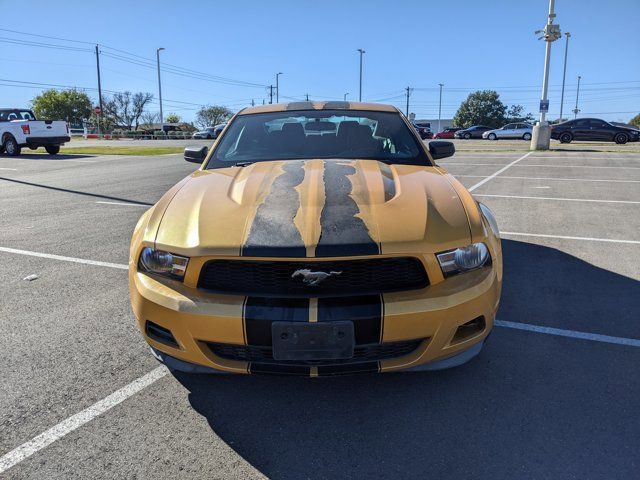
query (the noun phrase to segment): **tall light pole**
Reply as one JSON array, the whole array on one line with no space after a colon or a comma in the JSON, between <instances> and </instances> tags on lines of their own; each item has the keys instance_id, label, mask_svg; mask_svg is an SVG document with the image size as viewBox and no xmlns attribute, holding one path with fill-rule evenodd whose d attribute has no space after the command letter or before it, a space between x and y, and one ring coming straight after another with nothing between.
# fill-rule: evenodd
<instances>
[{"instance_id":1,"label":"tall light pole","mask_svg":"<svg viewBox=\"0 0 640 480\"><path fill-rule=\"evenodd\" d=\"M440 132L441 130L441 115L442 95L442 90L444 85L443 83L439 83L440 90L439 93L439 104L438 123L438 130L436 131Z\"/></svg>"},{"instance_id":2,"label":"tall light pole","mask_svg":"<svg viewBox=\"0 0 640 480\"><path fill-rule=\"evenodd\" d=\"M343 99L345 102L347 99L347 95L348 97L349 92L345 93L344 92Z\"/></svg>"},{"instance_id":3,"label":"tall light pole","mask_svg":"<svg viewBox=\"0 0 640 480\"><path fill-rule=\"evenodd\" d=\"M163 113L162 104L162 95L161 84L160 61L160 55L159 57L160 51L166 50L162 47L157 48L157 62L158 84L159 95L160 115L160 130L164 133Z\"/></svg>"},{"instance_id":4,"label":"tall light pole","mask_svg":"<svg viewBox=\"0 0 640 480\"><path fill-rule=\"evenodd\" d=\"M540 103L540 121L533 127L530 150L548 150L550 145L550 127L546 119L546 114L549 108L548 91L549 69L550 64L551 46L552 42L555 41L561 37L560 26L552 23L555 19L554 6L555 0L549 0L548 21L544 29L535 33L543 33L539 39L543 39L546 43L542 91Z\"/></svg>"},{"instance_id":5,"label":"tall light pole","mask_svg":"<svg viewBox=\"0 0 640 480\"><path fill-rule=\"evenodd\" d=\"M356 50L360 53L359 72L359 102L363 101L362 100L362 86L363 66L363 54L366 53L365 50L360 48L360 49Z\"/></svg>"},{"instance_id":6,"label":"tall light pole","mask_svg":"<svg viewBox=\"0 0 640 480\"><path fill-rule=\"evenodd\" d=\"M563 73L562 86L561 95L560 116L559 121L562 122L563 110L565 83L567 63L567 59L569 39L571 35L569 31L565 33L566 38Z\"/></svg>"},{"instance_id":7,"label":"tall light pole","mask_svg":"<svg viewBox=\"0 0 640 480\"><path fill-rule=\"evenodd\" d=\"M276 75L276 103L279 103L279 76L283 74L283 72L278 72Z\"/></svg>"},{"instance_id":8,"label":"tall light pole","mask_svg":"<svg viewBox=\"0 0 640 480\"><path fill-rule=\"evenodd\" d=\"M581 76L578 76L578 80L576 96L576 102L574 110L573 109L574 115L574 119L577 118L577 115L579 112L580 111L578 107L579 93L580 84Z\"/></svg>"},{"instance_id":9,"label":"tall light pole","mask_svg":"<svg viewBox=\"0 0 640 480\"><path fill-rule=\"evenodd\" d=\"M406 88L406 117L409 118L409 102L411 91L412 90L408 85Z\"/></svg>"}]
</instances>

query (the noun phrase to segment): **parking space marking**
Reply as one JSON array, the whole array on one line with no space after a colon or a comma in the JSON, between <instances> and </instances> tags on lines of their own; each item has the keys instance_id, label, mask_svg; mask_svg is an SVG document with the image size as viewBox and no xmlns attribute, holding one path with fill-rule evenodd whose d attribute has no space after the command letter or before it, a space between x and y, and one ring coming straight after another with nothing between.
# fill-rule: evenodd
<instances>
[{"instance_id":1,"label":"parking space marking","mask_svg":"<svg viewBox=\"0 0 640 480\"><path fill-rule=\"evenodd\" d=\"M616 200L594 199L584 199L570 198L550 197L529 196L509 195L486 194L475 194L475 196L480 197L506 198L523 199L543 200L558 201L584 202L601 203L608 203L631 204L640 204L640 201Z\"/></svg>"},{"instance_id":2,"label":"parking space marking","mask_svg":"<svg viewBox=\"0 0 640 480\"><path fill-rule=\"evenodd\" d=\"M592 333L541 326L524 323L506 321L495 319L495 325L501 327L528 331L550 335L560 336L580 339L599 342L636 347L640 347L640 339L636 339L623 337L618 337Z\"/></svg>"},{"instance_id":3,"label":"parking space marking","mask_svg":"<svg viewBox=\"0 0 640 480\"><path fill-rule=\"evenodd\" d=\"M94 202L97 204L113 205L122 206L131 206L136 207L149 208L149 206L148 205L144 205L132 203L118 202L98 201Z\"/></svg>"},{"instance_id":4,"label":"parking space marking","mask_svg":"<svg viewBox=\"0 0 640 480\"><path fill-rule=\"evenodd\" d=\"M19 169L13 168L4 168L0 167L0 170L12 171L16 171Z\"/></svg>"},{"instance_id":5,"label":"parking space marking","mask_svg":"<svg viewBox=\"0 0 640 480\"><path fill-rule=\"evenodd\" d=\"M0 474L27 458L70 433L121 403L132 396L159 380L168 374L168 368L160 366L92 405L76 414L71 416L25 443L4 455L0 459Z\"/></svg>"},{"instance_id":6,"label":"parking space marking","mask_svg":"<svg viewBox=\"0 0 640 480\"><path fill-rule=\"evenodd\" d=\"M590 179L570 178L558 177L560 178L550 177L538 177L516 176L502 176L502 175L497 178L504 179L518 179L529 180L572 181L595 182L602 182L625 183L640 183L640 180L630 180L608 179ZM486 178L486 175L453 175L457 178Z\"/></svg>"},{"instance_id":7,"label":"parking space marking","mask_svg":"<svg viewBox=\"0 0 640 480\"><path fill-rule=\"evenodd\" d=\"M471 192L502 173L522 160L526 158L534 152L530 152L526 154L511 162L492 174L469 188L468 191Z\"/></svg>"},{"instance_id":8,"label":"parking space marking","mask_svg":"<svg viewBox=\"0 0 640 480\"><path fill-rule=\"evenodd\" d=\"M57 260L97 266L128 270L128 265L84 259L37 252L24 250L5 247L0 247L0 252L10 253L22 255L38 257Z\"/></svg>"},{"instance_id":9,"label":"parking space marking","mask_svg":"<svg viewBox=\"0 0 640 480\"><path fill-rule=\"evenodd\" d=\"M521 164L516 166L521 168L525 167L546 168L578 168L601 169L621 169L626 170L630 169L635 170L640 170L640 167L630 167L608 166L575 165L559 165L537 164ZM476 163L454 162L438 162L441 164L467 166L500 166L504 164L492 163Z\"/></svg>"},{"instance_id":10,"label":"parking space marking","mask_svg":"<svg viewBox=\"0 0 640 480\"><path fill-rule=\"evenodd\" d=\"M520 232L511 232L503 231L499 233L503 236L514 236L537 237L542 238L563 239L570 240L587 241L604 242L613 243L632 244L636 244L640 245L640 241L632 240L612 239L589 237L568 236L558 235L544 234L540 234Z\"/></svg>"}]
</instances>

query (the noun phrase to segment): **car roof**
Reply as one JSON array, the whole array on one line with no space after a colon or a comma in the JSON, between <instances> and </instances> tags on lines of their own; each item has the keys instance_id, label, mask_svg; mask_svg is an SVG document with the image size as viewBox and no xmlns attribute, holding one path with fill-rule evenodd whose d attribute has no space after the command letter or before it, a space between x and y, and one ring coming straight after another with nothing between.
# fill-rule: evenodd
<instances>
[{"instance_id":1,"label":"car roof","mask_svg":"<svg viewBox=\"0 0 640 480\"><path fill-rule=\"evenodd\" d=\"M361 102L327 101L314 102L308 101L303 101L299 102L295 102L272 104L248 107L238 112L238 115L247 115L261 113L281 112L307 110L332 110L371 111L392 112L396 113L400 112L397 108L391 105L372 103Z\"/></svg>"}]
</instances>

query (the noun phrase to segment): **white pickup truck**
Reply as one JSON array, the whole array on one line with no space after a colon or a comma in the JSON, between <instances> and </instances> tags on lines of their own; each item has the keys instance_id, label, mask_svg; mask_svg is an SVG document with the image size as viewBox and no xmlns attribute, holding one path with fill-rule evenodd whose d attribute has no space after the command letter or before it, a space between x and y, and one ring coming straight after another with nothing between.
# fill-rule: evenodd
<instances>
[{"instance_id":1,"label":"white pickup truck","mask_svg":"<svg viewBox=\"0 0 640 480\"><path fill-rule=\"evenodd\" d=\"M59 153L60 146L70 141L68 122L63 121L37 120L32 111L27 109L5 109L0 109L0 152L12 156L20 155L22 146L35 150L39 147L44 147L49 154L54 155Z\"/></svg>"}]
</instances>

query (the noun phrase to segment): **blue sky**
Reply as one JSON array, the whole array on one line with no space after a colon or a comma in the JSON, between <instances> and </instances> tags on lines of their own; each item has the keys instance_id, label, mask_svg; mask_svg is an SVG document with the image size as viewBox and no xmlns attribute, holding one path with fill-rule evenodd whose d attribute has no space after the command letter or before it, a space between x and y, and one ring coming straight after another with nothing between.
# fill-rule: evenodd
<instances>
[{"instance_id":1,"label":"blue sky","mask_svg":"<svg viewBox=\"0 0 640 480\"><path fill-rule=\"evenodd\" d=\"M0 106L24 106L44 87L12 81L96 88L95 58L92 43L101 43L102 87L107 91L149 91L157 95L156 70L147 61L154 61L156 47L165 47L161 61L180 68L180 74L163 70L164 112L175 112L190 121L201 104L224 104L235 110L269 98L265 86L275 82L275 74L281 70L281 101L305 99L340 99L349 91L348 99L358 99L358 48L365 48L363 100L397 104L404 109L404 87L414 87L411 110L420 118L437 118L439 81L444 83L442 118L450 118L470 91L488 88L497 90L504 102L523 104L527 111L537 112L543 68L544 44L533 33L545 25L548 0L364 1L357 0L293 1L196 1L166 2L139 0L133 2L74 0L61 2L0 0L4 18L20 19L1 28L87 42L77 43L0 31ZM557 23L571 34L565 98L565 113L574 108L577 74L582 76L580 107L584 115L626 121L640 111L640 0L556 0ZM558 117L565 39L552 44L550 118ZM63 45L66 49L24 45L24 41Z\"/></svg>"}]
</instances>

